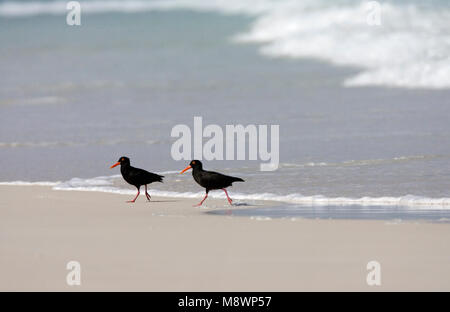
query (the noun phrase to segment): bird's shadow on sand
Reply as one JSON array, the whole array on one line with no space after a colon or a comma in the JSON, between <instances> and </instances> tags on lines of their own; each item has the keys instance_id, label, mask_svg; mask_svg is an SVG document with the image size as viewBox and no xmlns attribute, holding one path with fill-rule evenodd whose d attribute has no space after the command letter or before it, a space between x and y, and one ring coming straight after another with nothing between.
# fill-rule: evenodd
<instances>
[{"instance_id":1,"label":"bird's shadow on sand","mask_svg":"<svg viewBox=\"0 0 450 312\"><path fill-rule=\"evenodd\" d=\"M253 205L248 203L242 202L235 202L237 203L233 203L232 206L255 206Z\"/></svg>"},{"instance_id":2,"label":"bird's shadow on sand","mask_svg":"<svg viewBox=\"0 0 450 312\"><path fill-rule=\"evenodd\" d=\"M158 203L173 202L179 202L179 200L150 200L152 201L147 201L148 204L154 203Z\"/></svg>"}]
</instances>

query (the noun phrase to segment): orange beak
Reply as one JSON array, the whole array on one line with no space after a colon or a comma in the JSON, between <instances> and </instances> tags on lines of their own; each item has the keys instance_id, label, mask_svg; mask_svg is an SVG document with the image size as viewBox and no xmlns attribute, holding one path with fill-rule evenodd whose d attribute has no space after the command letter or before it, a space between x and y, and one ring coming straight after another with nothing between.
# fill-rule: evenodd
<instances>
[{"instance_id":1,"label":"orange beak","mask_svg":"<svg viewBox=\"0 0 450 312\"><path fill-rule=\"evenodd\" d=\"M192 168L190 165L188 166L179 173L182 174L186 171Z\"/></svg>"},{"instance_id":2,"label":"orange beak","mask_svg":"<svg viewBox=\"0 0 450 312\"><path fill-rule=\"evenodd\" d=\"M121 162L118 162L116 163L109 168L111 169L121 164L119 163Z\"/></svg>"}]
</instances>

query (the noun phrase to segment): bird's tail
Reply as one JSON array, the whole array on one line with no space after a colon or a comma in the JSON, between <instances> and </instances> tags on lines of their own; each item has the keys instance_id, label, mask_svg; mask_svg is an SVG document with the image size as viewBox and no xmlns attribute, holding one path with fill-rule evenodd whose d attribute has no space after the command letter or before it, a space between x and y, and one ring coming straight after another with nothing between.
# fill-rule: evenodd
<instances>
[{"instance_id":1,"label":"bird's tail","mask_svg":"<svg viewBox=\"0 0 450 312\"><path fill-rule=\"evenodd\" d=\"M233 182L246 182L242 179L237 177L231 177L233 178Z\"/></svg>"},{"instance_id":2,"label":"bird's tail","mask_svg":"<svg viewBox=\"0 0 450 312\"><path fill-rule=\"evenodd\" d=\"M162 184L164 176L158 175L157 176L157 182L161 182Z\"/></svg>"}]
</instances>

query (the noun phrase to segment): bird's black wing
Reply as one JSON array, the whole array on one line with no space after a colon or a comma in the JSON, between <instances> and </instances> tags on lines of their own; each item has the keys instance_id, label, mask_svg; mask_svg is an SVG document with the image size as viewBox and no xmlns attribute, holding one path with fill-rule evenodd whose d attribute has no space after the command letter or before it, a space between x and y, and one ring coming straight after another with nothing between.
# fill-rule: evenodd
<instances>
[{"instance_id":1,"label":"bird's black wing","mask_svg":"<svg viewBox=\"0 0 450 312\"><path fill-rule=\"evenodd\" d=\"M217 189L224 188L230 186L233 182L237 182L238 181L244 182L244 180L240 178L234 177L211 171L203 171L201 175L200 174L200 179L199 184L203 186L208 189Z\"/></svg>"},{"instance_id":2,"label":"bird's black wing","mask_svg":"<svg viewBox=\"0 0 450 312\"><path fill-rule=\"evenodd\" d=\"M165 177L139 168L132 168L129 173L130 178L134 180L139 182L141 185L148 184L154 182L163 182L163 178Z\"/></svg>"}]
</instances>

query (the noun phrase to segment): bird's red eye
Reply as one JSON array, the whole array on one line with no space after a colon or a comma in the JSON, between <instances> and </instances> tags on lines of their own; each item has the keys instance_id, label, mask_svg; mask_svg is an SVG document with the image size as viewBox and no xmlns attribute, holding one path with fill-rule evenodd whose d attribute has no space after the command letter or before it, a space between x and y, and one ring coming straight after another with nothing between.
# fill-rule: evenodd
<instances>
[{"instance_id":1,"label":"bird's red eye","mask_svg":"<svg viewBox=\"0 0 450 312\"><path fill-rule=\"evenodd\" d=\"M195 164L195 161L193 161L192 164Z\"/></svg>"}]
</instances>

